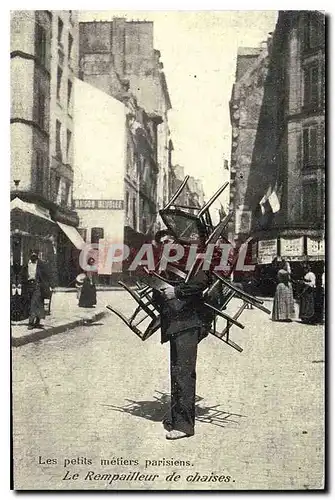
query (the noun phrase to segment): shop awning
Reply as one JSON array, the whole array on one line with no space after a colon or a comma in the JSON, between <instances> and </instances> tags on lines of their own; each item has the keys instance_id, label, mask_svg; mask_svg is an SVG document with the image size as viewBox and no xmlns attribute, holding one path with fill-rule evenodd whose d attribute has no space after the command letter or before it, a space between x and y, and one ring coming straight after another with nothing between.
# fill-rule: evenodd
<instances>
[{"instance_id":1,"label":"shop awning","mask_svg":"<svg viewBox=\"0 0 335 500\"><path fill-rule=\"evenodd\" d=\"M17 209L23 212L29 213L41 218L48 220L48 221L53 223L53 222L47 209L42 208L35 204L26 202L22 200L19 198L15 198L11 201L10 205L10 209L12 210Z\"/></svg>"},{"instance_id":2,"label":"shop awning","mask_svg":"<svg viewBox=\"0 0 335 500\"><path fill-rule=\"evenodd\" d=\"M78 250L79 250L83 249L86 243L85 242L75 227L64 224L57 221L57 223L62 230L68 238Z\"/></svg>"}]
</instances>

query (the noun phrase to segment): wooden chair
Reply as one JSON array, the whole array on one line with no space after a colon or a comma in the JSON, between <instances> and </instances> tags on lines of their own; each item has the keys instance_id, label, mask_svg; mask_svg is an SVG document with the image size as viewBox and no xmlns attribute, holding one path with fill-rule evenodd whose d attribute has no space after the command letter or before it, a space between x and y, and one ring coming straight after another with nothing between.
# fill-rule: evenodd
<instances>
[{"instance_id":1,"label":"wooden chair","mask_svg":"<svg viewBox=\"0 0 335 500\"><path fill-rule=\"evenodd\" d=\"M141 283L137 283L134 290L121 281L118 283L128 292L138 305L133 313L130 317L126 317L122 312L110 305L105 307L118 316L142 341L146 340L160 328L160 315L153 303L152 298L152 288L146 285L142 285ZM144 322L149 323L143 329ZM140 329L140 324L142 329Z\"/></svg>"},{"instance_id":2,"label":"wooden chair","mask_svg":"<svg viewBox=\"0 0 335 500\"><path fill-rule=\"evenodd\" d=\"M49 296L44 298L43 302L44 304L44 308L46 315L50 315L51 313L51 305L53 293L51 291Z\"/></svg>"},{"instance_id":3,"label":"wooden chair","mask_svg":"<svg viewBox=\"0 0 335 500\"><path fill-rule=\"evenodd\" d=\"M157 271L150 271L144 268L145 274L137 284L135 289L131 289L122 282L118 282L131 295L138 305L133 314L128 318L110 305L106 307L119 316L130 329L143 341L147 339L160 328L160 317L152 299L153 290L161 290L167 284L174 285L181 281L188 282L201 268L206 257L206 253L198 253L189 271L181 269L176 266L168 265L166 269L167 275L159 271L159 265ZM195 241L202 249L206 249L209 244L216 242L226 227L232 216L231 212L215 226L213 225L209 209L215 201L229 184L228 182L221 186L208 202L201 207L178 205L177 200L185 187L189 177L187 176L182 184L165 207L159 212L165 224L174 236L176 240L186 245L192 245ZM262 305L262 301L244 292L230 282L230 278L223 276L216 272L211 271L213 282L203 293L205 307L212 311L214 318L213 324L208 331L214 336L240 352L243 349L229 338L230 330L233 325L243 329L244 325L238 320L248 303L267 313L271 312ZM232 316L224 312L228 304L234 298L242 299L243 303L236 313ZM218 316L226 320L226 327L221 331L217 331L215 318ZM145 321L149 321L149 325L141 330L137 327ZM219 301L217 291L220 286L222 290ZM195 213L189 213L190 209Z\"/></svg>"},{"instance_id":4,"label":"wooden chair","mask_svg":"<svg viewBox=\"0 0 335 500\"><path fill-rule=\"evenodd\" d=\"M159 213L163 221L174 236L176 240L186 244L192 244L195 240L204 244L213 232L215 228L213 224L210 212L210 208L228 186L229 182L224 183L214 194L207 203L205 203L202 207L198 206L184 205L178 204L177 201L188 182L189 176L186 176L182 184L167 204Z\"/></svg>"}]
</instances>

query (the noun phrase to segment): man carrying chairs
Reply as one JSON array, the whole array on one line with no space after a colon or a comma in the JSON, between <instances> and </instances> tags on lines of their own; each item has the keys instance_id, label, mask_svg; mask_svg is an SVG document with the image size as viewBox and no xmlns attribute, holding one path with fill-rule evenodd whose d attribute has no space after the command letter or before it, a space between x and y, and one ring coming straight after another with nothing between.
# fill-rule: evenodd
<instances>
[{"instance_id":1,"label":"man carrying chairs","mask_svg":"<svg viewBox=\"0 0 335 500\"><path fill-rule=\"evenodd\" d=\"M197 345L208 333L205 328L204 320L206 313L203 298L203 292L209 285L209 276L201 270L187 283L181 280L175 287L166 283L166 288L160 291L154 290L153 295L153 302L157 307L160 313L161 323L161 343L170 342L170 369L171 391L171 422L166 425L171 428L165 437L170 440L174 440L194 435L195 413ZM168 231L162 231L156 236L163 238L171 235ZM213 318L213 314L207 312L207 316L212 316L207 321L209 327Z\"/></svg>"},{"instance_id":2,"label":"man carrying chairs","mask_svg":"<svg viewBox=\"0 0 335 500\"><path fill-rule=\"evenodd\" d=\"M232 214L229 214L215 226L212 222L209 209L228 184L223 185L203 207L184 207L176 204L177 199L187 182L187 178L164 209L160 211L161 217L168 229L157 233L155 239L155 271L143 267L136 290L131 289L121 282L121 284L137 302L137 308L129 319L111 305L106 307L121 318L134 333L144 341L160 328L162 343L170 341L171 413L171 420L166 438L170 440L175 440L194 435L196 382L196 363L198 343L210 333L240 353L243 349L229 338L230 330L233 325L243 329L244 325L239 321L239 317L249 303L269 314L269 310L262 306L262 301L237 288L231 283L230 276L237 263L238 254L234 258L229 271L218 271L211 261L209 266L204 265L213 259L206 254L209 246L217 243L229 221ZM170 260L166 263L166 248L168 256L173 246L182 248L184 257L172 265ZM225 312L227 305L234 297L242 300L242 304L233 317ZM220 332L216 327L216 318L222 317L226 322L226 327ZM149 325L141 331L138 326L149 320ZM189 266L189 257L195 247L195 255ZM220 251L215 259L217 264L221 262Z\"/></svg>"}]
</instances>

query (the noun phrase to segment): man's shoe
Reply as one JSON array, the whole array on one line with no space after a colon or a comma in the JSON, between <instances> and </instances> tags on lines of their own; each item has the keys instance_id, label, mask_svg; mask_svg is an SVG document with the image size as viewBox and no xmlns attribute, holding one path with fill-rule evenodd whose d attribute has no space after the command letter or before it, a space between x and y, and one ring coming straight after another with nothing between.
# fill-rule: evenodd
<instances>
[{"instance_id":1,"label":"man's shoe","mask_svg":"<svg viewBox=\"0 0 335 500\"><path fill-rule=\"evenodd\" d=\"M32 324L29 324L28 326L28 330L31 330L35 328L36 327Z\"/></svg>"},{"instance_id":2,"label":"man's shoe","mask_svg":"<svg viewBox=\"0 0 335 500\"><path fill-rule=\"evenodd\" d=\"M175 440L192 436L192 434L188 434L184 432L177 430L172 430L166 434L166 439L169 440Z\"/></svg>"},{"instance_id":3,"label":"man's shoe","mask_svg":"<svg viewBox=\"0 0 335 500\"><path fill-rule=\"evenodd\" d=\"M163 419L162 423L165 430L167 431L171 431L173 430L173 426L171 421L167 419Z\"/></svg>"}]
</instances>

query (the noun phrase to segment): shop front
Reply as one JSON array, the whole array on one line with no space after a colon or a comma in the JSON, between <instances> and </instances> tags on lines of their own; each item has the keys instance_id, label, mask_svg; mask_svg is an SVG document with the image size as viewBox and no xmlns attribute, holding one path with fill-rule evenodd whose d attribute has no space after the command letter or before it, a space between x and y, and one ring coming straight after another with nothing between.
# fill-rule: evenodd
<instances>
[{"instance_id":1,"label":"shop front","mask_svg":"<svg viewBox=\"0 0 335 500\"><path fill-rule=\"evenodd\" d=\"M58 230L57 241L57 256L58 282L59 286L66 287L73 287L77 276L81 271L79 260L80 253L85 245L85 242L75 227L58 221L56 221Z\"/></svg>"},{"instance_id":2,"label":"shop front","mask_svg":"<svg viewBox=\"0 0 335 500\"><path fill-rule=\"evenodd\" d=\"M31 250L37 249L42 260L48 263L55 286L70 286L78 273L79 267L79 253L85 243L75 227L60 221L58 219L69 221L60 214L52 206L50 210L42 205L16 197L10 203L11 215L11 274L13 279L18 280L18 275L22 266L27 264Z\"/></svg>"},{"instance_id":3,"label":"shop front","mask_svg":"<svg viewBox=\"0 0 335 500\"><path fill-rule=\"evenodd\" d=\"M325 251L324 236L321 234L315 234L303 235L296 232L291 232L287 231L269 239L261 238L254 240L253 245L258 247L253 250L254 259L257 263L255 276L258 282L259 294L274 296L277 283L277 273L280 267L282 259L289 263L291 270L291 275L293 284L297 284L302 279L304 272L304 263L309 263L317 279L317 283L321 281L323 271L324 273Z\"/></svg>"},{"instance_id":4,"label":"shop front","mask_svg":"<svg viewBox=\"0 0 335 500\"><path fill-rule=\"evenodd\" d=\"M28 203L16 197L11 203L11 265L15 274L17 274L23 265L27 263L32 249L38 249L40 258L49 263L54 268L55 263L56 247L55 242L57 238L58 229L57 225L51 218L48 210L33 203Z\"/></svg>"}]
</instances>

